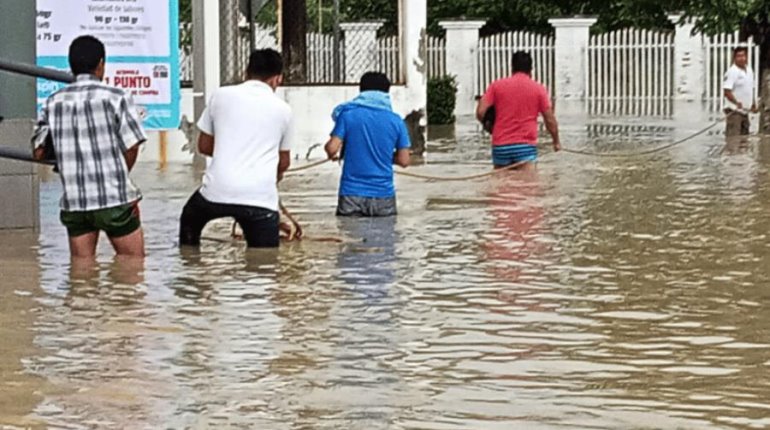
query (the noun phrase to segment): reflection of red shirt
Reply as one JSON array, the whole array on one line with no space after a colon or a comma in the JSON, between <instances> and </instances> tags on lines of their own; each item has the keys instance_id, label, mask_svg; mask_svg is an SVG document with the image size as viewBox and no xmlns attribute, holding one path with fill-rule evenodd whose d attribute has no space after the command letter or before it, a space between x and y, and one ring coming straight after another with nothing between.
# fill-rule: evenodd
<instances>
[{"instance_id":1,"label":"reflection of red shirt","mask_svg":"<svg viewBox=\"0 0 770 430\"><path fill-rule=\"evenodd\" d=\"M489 104L495 106L496 116L492 139L495 146L519 143L537 144L538 130L537 119L540 114L552 108L548 92L544 86L535 81L528 75L524 73L517 73L510 77L493 82L482 98Z\"/></svg>"},{"instance_id":2,"label":"reflection of red shirt","mask_svg":"<svg viewBox=\"0 0 770 430\"><path fill-rule=\"evenodd\" d=\"M492 271L497 279L512 282L518 282L522 271L520 266L506 264L510 262L525 262L546 252L546 246L537 242L537 238L542 234L540 230L544 215L544 210L539 200L543 193L536 179L522 187L521 182L504 177L496 190L490 195L491 201L489 210L493 221L491 233L495 235L495 239L485 242L484 247L487 261L493 262Z\"/></svg>"}]
</instances>

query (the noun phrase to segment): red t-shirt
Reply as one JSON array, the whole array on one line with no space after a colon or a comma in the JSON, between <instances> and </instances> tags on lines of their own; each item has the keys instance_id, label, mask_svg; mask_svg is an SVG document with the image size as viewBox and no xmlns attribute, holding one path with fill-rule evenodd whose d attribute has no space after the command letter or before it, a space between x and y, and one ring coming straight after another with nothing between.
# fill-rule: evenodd
<instances>
[{"instance_id":1,"label":"red t-shirt","mask_svg":"<svg viewBox=\"0 0 770 430\"><path fill-rule=\"evenodd\" d=\"M551 109L550 95L546 88L524 73L517 73L510 77L498 80L492 83L483 97L486 103L495 107L496 111L496 117L493 130L492 142L495 146L524 143L536 145L538 136L538 125L537 120L539 115Z\"/></svg>"}]
</instances>

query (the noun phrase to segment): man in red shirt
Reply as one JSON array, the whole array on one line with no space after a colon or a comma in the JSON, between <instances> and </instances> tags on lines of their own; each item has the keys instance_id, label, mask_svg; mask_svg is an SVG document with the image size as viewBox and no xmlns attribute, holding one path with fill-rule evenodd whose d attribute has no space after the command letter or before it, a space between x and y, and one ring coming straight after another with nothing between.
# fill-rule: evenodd
<instances>
[{"instance_id":1,"label":"man in red shirt","mask_svg":"<svg viewBox=\"0 0 770 430\"><path fill-rule=\"evenodd\" d=\"M531 170L537 160L538 115L542 115L547 129L552 136L554 152L561 149L559 137L558 123L554 114L549 94L546 88L531 78L533 61L529 53L518 51L513 56L513 75L493 82L479 102L477 109L477 119L483 123L489 110L494 107L495 117L492 132L492 149L493 164L497 170L516 163L525 163L520 167Z\"/></svg>"}]
</instances>

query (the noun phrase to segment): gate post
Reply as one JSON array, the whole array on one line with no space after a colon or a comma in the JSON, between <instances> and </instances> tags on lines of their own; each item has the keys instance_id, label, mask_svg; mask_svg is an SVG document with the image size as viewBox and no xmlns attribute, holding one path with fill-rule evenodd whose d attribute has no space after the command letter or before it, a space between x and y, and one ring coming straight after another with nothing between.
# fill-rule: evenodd
<instances>
[{"instance_id":1,"label":"gate post","mask_svg":"<svg viewBox=\"0 0 770 430\"><path fill-rule=\"evenodd\" d=\"M12 161L0 161L0 229L37 229L39 225L39 187L36 166L31 163ZM32 153L30 140L36 112L36 79L0 72L0 114L4 119L0 124L0 145L7 147L16 147ZM0 25L3 30L3 38L0 42L0 57L28 64L36 64L36 5L34 1L3 2Z\"/></svg>"},{"instance_id":2,"label":"gate post","mask_svg":"<svg viewBox=\"0 0 770 430\"><path fill-rule=\"evenodd\" d=\"M674 41L674 96L676 100L692 102L702 100L704 95L706 78L705 73L705 48L704 39L701 34L693 34L694 22L689 19L682 21L680 15L673 14L668 17L676 26Z\"/></svg>"},{"instance_id":3,"label":"gate post","mask_svg":"<svg viewBox=\"0 0 770 430\"><path fill-rule=\"evenodd\" d=\"M456 78L457 88L457 100L455 111L455 117L475 115L475 106L476 88L478 77L478 61L479 29L485 25L486 21L462 21L440 21L440 26L446 30L446 70L447 74Z\"/></svg>"},{"instance_id":4,"label":"gate post","mask_svg":"<svg viewBox=\"0 0 770 430\"><path fill-rule=\"evenodd\" d=\"M555 28L555 69L556 73L555 92L555 99L584 100L587 94L587 86L588 52L590 33L590 27L598 20L595 18L561 18L557 19L550 19L549 23Z\"/></svg>"}]
</instances>

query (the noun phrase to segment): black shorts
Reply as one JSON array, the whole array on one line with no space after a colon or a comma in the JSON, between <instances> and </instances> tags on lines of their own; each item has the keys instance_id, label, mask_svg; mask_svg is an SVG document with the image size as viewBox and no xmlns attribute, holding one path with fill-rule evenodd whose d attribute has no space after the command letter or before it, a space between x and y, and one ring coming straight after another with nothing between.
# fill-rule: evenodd
<instances>
[{"instance_id":1,"label":"black shorts","mask_svg":"<svg viewBox=\"0 0 770 430\"><path fill-rule=\"evenodd\" d=\"M180 222L180 245L199 246L202 232L207 223L215 219L229 217L233 218L242 228L248 247L253 248L274 248L279 246L279 214L275 211L259 207L216 203L207 200L197 191L189 200L184 207Z\"/></svg>"}]
</instances>

